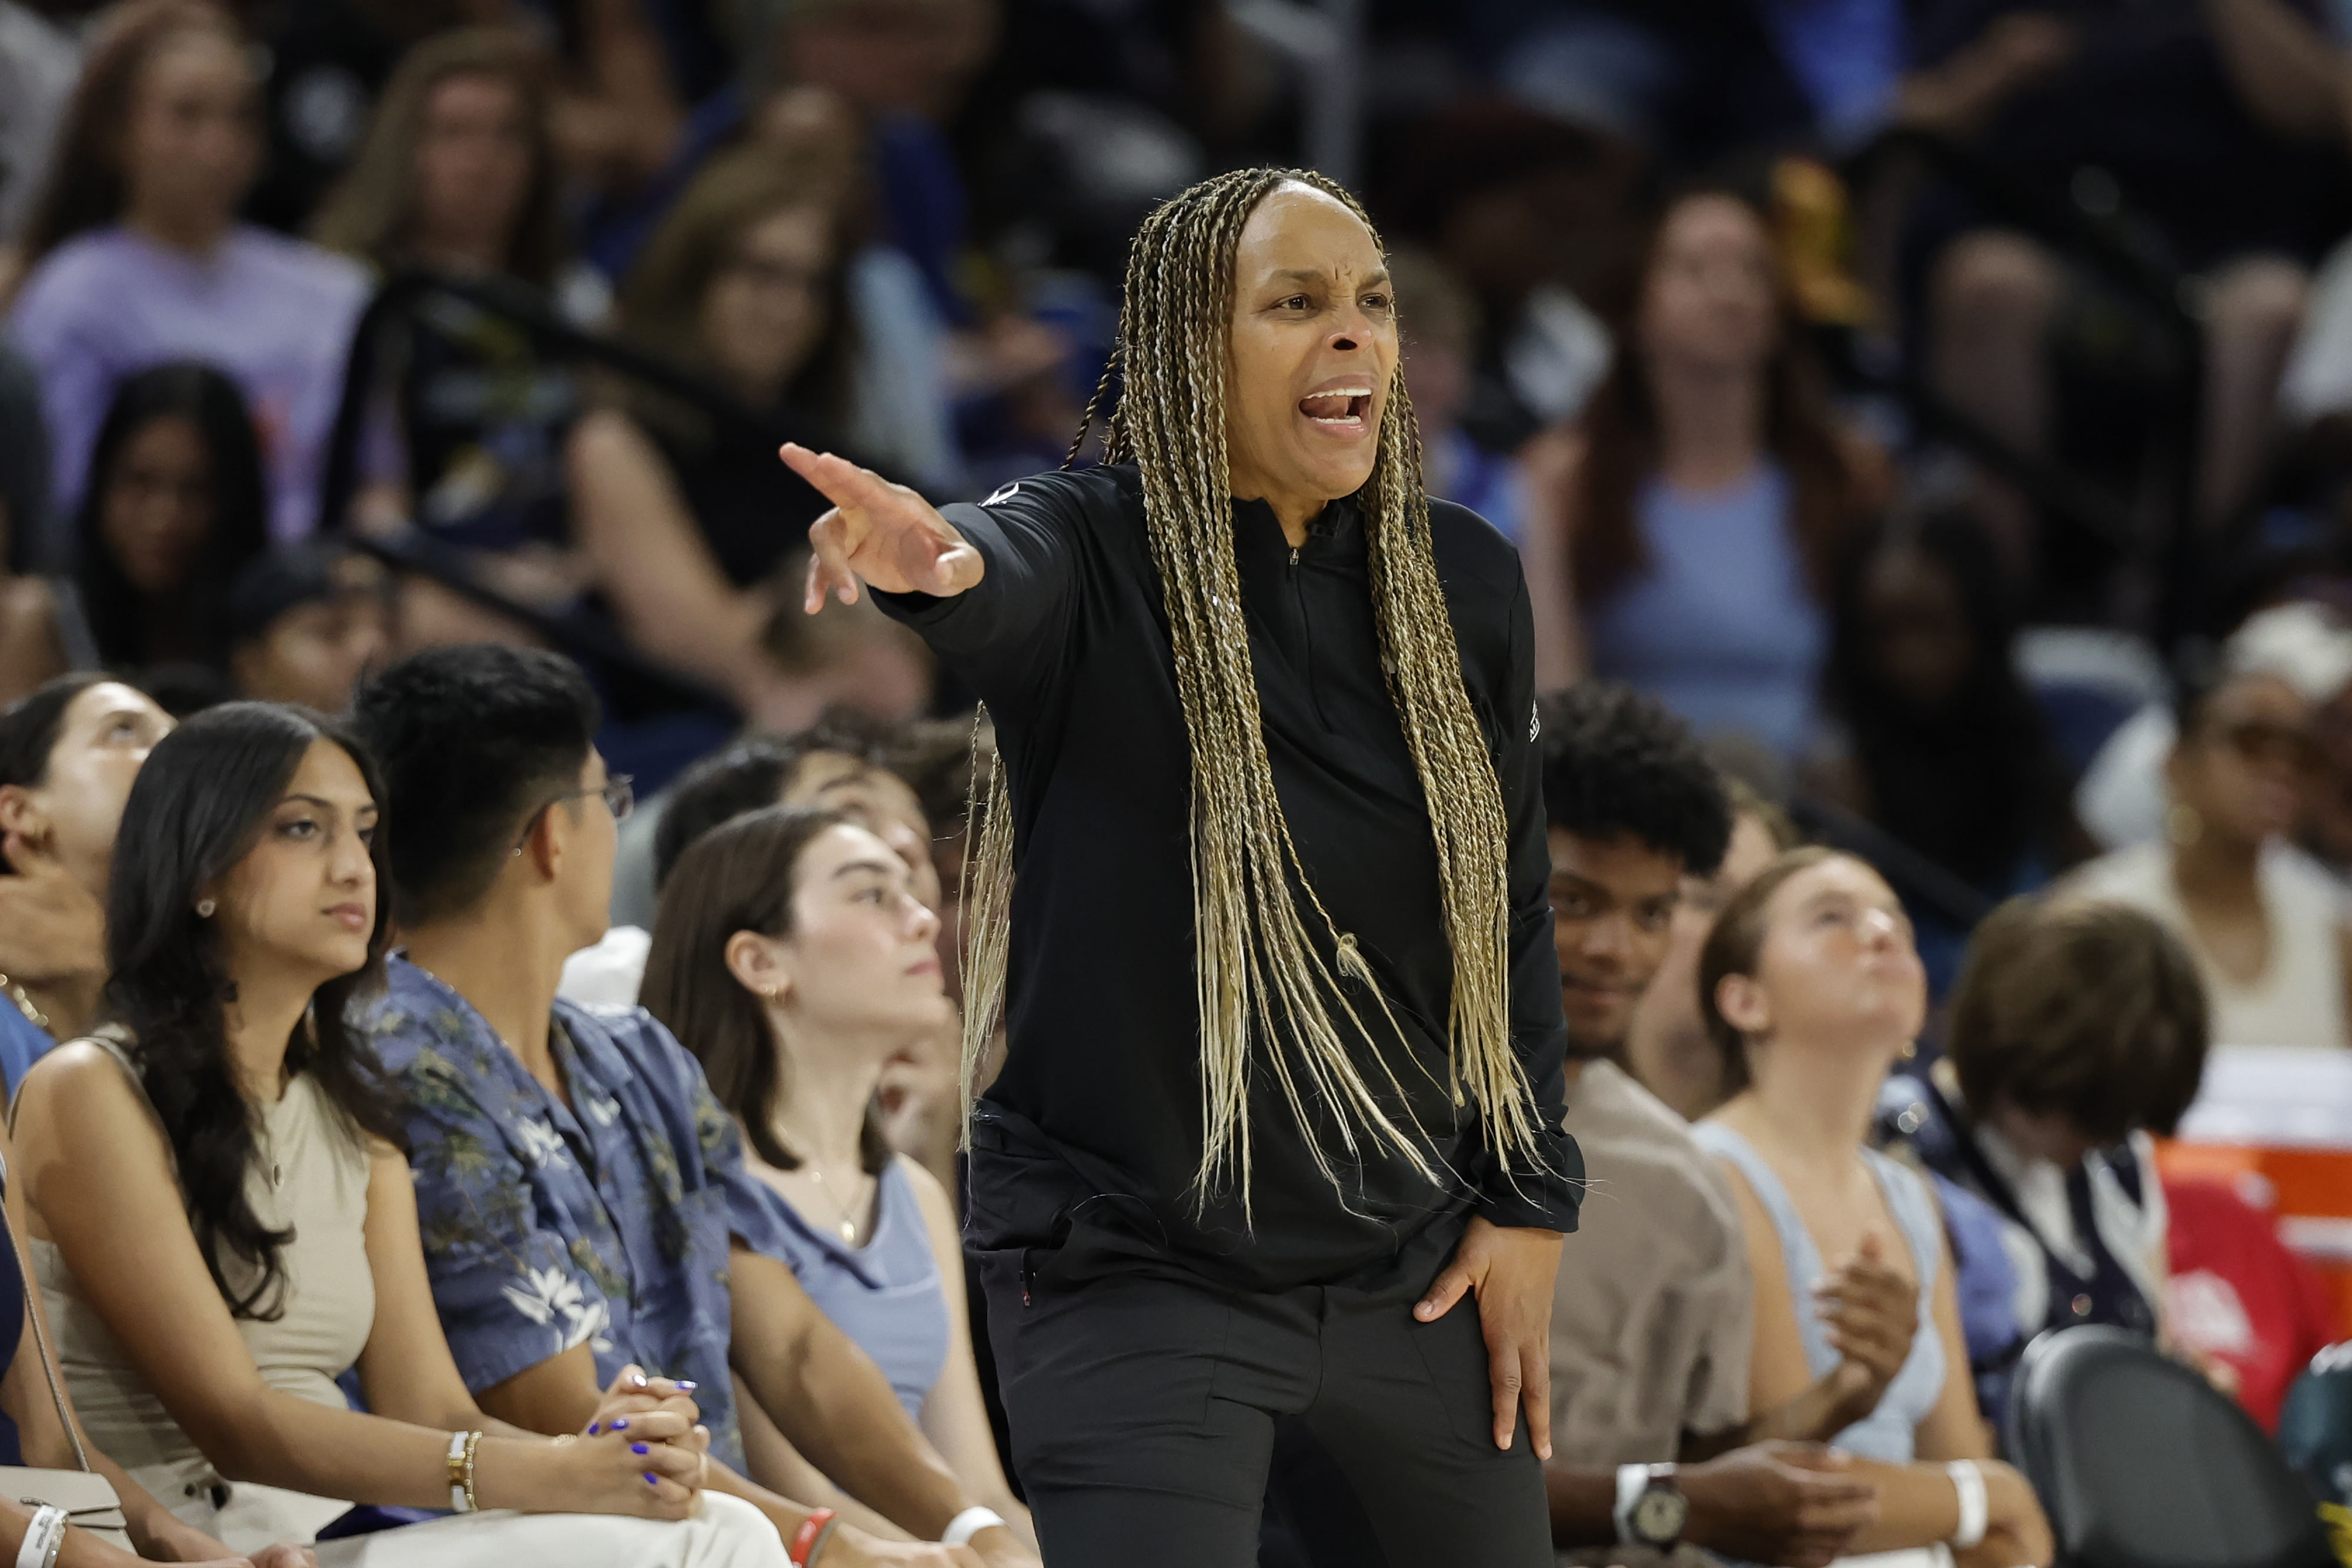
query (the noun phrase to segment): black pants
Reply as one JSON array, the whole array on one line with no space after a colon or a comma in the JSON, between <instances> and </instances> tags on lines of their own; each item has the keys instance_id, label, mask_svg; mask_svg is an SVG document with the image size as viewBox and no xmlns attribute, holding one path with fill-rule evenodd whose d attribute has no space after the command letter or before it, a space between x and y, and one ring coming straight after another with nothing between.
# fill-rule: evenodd
<instances>
[{"instance_id":1,"label":"black pants","mask_svg":"<svg viewBox=\"0 0 2352 1568\"><path fill-rule=\"evenodd\" d=\"M1437 1324L1418 1323L1410 1312L1445 1259L1442 1253L1373 1288L1325 1287L1247 1294L1158 1277L1118 1277L1057 1290L1024 1277L1018 1253L993 1253L982 1261L990 1322L1016 1468L1036 1522L1047 1568L1244 1568L1255 1564L1278 1420L1299 1427L1339 1474L1391 1568L1550 1568L1552 1559L1540 1469L1522 1426L1507 1453L1493 1447L1486 1356L1475 1301L1467 1298Z\"/></svg>"}]
</instances>

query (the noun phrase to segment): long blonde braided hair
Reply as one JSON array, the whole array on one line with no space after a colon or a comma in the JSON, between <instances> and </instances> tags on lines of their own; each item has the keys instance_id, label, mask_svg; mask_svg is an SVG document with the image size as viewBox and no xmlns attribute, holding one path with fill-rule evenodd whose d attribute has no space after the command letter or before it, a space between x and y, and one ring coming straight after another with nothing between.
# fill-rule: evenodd
<instances>
[{"instance_id":1,"label":"long blonde braided hair","mask_svg":"<svg viewBox=\"0 0 2352 1568\"><path fill-rule=\"evenodd\" d=\"M1150 546L1160 575L1195 788L1191 827L1197 990L1202 1026L1202 1158L1195 1185L1199 1198L1234 1180L1247 1206L1252 1156L1247 1105L1254 1057L1273 1071L1301 1126L1309 1127L1307 1092L1330 1103L1348 1154L1358 1154L1360 1130L1435 1177L1420 1128L1399 1127L1347 1047L1349 1035L1371 1036L1307 927L1309 908L1329 939L1339 971L1360 981L1387 1015L1386 1002L1352 936L1337 929L1303 871L1277 796L1264 737L1236 566L1227 455L1226 375L1237 242L1251 214L1278 186L1300 184L1334 197L1371 231L1370 218L1347 190L1313 172L1252 168L1199 183L1146 217L1130 251L1113 364L1127 382L1108 423L1103 461L1138 464ZM1455 1105L1475 1104L1506 1169L1537 1147L1532 1096L1509 1042L1507 824L1487 742L1472 709L1433 552L1418 434L1401 375L1391 376L1371 478L1360 493L1384 672L1419 777L1436 848L1445 925L1454 956L1447 1088ZM971 1104L978 1065L1003 1008L1009 936L1012 821L1003 764L992 756L974 768L973 805L980 842L966 862L964 1097ZM1074 459L1112 380L1108 370L1071 451ZM1392 1063L1374 1051L1388 1086L1405 1105ZM1338 1181L1326 1152L1309 1137L1323 1175Z\"/></svg>"}]
</instances>

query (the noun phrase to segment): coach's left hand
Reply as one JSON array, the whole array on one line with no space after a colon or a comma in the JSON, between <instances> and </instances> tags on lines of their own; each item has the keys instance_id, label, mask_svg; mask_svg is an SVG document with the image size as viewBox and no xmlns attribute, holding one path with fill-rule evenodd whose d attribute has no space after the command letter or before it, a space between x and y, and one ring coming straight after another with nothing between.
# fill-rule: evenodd
<instances>
[{"instance_id":1,"label":"coach's left hand","mask_svg":"<svg viewBox=\"0 0 2352 1568\"><path fill-rule=\"evenodd\" d=\"M1496 1446L1509 1448L1520 1409L1524 1406L1536 1454L1543 1461L1551 1458L1549 1343L1552 1300L1563 1238L1559 1232L1496 1226L1483 1218L1472 1218L1453 1259L1414 1309L1415 1317L1425 1323L1442 1318L1467 1291L1475 1293L1489 1359Z\"/></svg>"}]
</instances>

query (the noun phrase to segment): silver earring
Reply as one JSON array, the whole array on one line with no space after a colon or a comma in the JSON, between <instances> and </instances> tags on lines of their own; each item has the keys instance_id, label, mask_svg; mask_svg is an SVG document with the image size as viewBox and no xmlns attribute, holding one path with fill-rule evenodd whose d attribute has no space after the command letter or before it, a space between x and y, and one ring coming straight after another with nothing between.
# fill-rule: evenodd
<instances>
[{"instance_id":1,"label":"silver earring","mask_svg":"<svg viewBox=\"0 0 2352 1568\"><path fill-rule=\"evenodd\" d=\"M200 900L195 906L195 912L199 918L207 919L212 917L216 908L215 901L208 897Z\"/></svg>"}]
</instances>

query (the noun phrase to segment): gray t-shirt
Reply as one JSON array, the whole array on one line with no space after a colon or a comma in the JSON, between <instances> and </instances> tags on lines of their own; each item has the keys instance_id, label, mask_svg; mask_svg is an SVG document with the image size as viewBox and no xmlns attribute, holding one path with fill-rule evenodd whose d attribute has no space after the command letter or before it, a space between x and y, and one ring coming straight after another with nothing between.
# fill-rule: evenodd
<instances>
[{"instance_id":1,"label":"gray t-shirt","mask_svg":"<svg viewBox=\"0 0 2352 1568\"><path fill-rule=\"evenodd\" d=\"M1684 1432L1716 1432L1748 1418L1753 1298L1742 1229L1726 1179L1678 1116L1613 1063L1588 1062L1570 1092L1565 1127L1584 1151L1589 1184L1577 1231L1567 1239L1553 1306L1551 1346L1554 1462L1594 1469L1675 1459ZM1656 1555L1616 1545L1563 1554L1563 1563L1654 1563Z\"/></svg>"}]
</instances>

